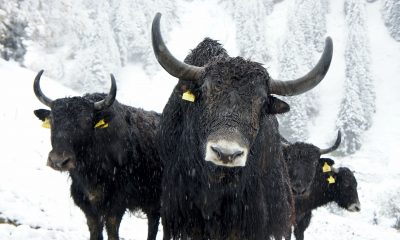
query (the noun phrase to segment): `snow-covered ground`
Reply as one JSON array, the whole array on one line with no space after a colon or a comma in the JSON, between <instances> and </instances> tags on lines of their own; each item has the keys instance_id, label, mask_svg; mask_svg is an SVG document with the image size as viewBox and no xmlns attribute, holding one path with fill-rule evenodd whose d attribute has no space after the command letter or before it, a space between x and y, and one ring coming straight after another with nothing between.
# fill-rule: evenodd
<instances>
[{"instance_id":1,"label":"snow-covered ground","mask_svg":"<svg viewBox=\"0 0 400 240\"><path fill-rule=\"evenodd\" d=\"M83 213L74 205L69 192L70 181L67 174L54 171L45 165L48 152L51 148L49 138L49 130L41 127L41 123L33 114L33 110L44 107L35 97L32 89L33 81L36 72L22 68L13 63L0 60L0 75L3 90L0 96L0 140L2 156L0 160L0 222L5 219L16 224L0 224L0 240L51 239L88 239L89 235ZM305 239L350 239L354 240L379 239L393 240L400 239L400 232L392 227L396 222L391 204L396 203L399 207L400 195L400 109L400 96L398 92L400 88L400 43L393 40L383 25L378 1L367 5L369 38L371 46L372 70L376 85L376 112L372 128L366 133L362 149L354 155L335 159L337 165L349 167L355 171L362 208L360 213L352 213L339 209L333 204L315 211L311 224L305 234ZM185 14L181 17L181 25L168 34L170 40L167 45L180 60L206 35L220 40L232 55L236 55L235 30L229 15L221 8L207 2L197 0L187 3L180 12ZM343 11L343 0L330 1L331 5L328 17L328 33L334 39L334 55L331 68L326 78L316 90L321 92L321 114L310 128L311 136L309 141L323 148L335 135L334 124L341 95L344 74ZM149 77L139 65L130 65L116 73L118 88L117 98L124 103L160 112L165 104L176 81L162 70ZM124 239L146 239L147 221L139 216L127 213L123 219L120 230L120 236ZM46 77L46 71L41 83L44 92L53 99L77 94ZM274 11L269 17L274 23L286 16L288 1L284 1L275 7ZM271 75L276 76L276 69L272 63ZM157 239L162 239L161 228ZM267 43L272 47L274 43Z\"/></svg>"}]
</instances>

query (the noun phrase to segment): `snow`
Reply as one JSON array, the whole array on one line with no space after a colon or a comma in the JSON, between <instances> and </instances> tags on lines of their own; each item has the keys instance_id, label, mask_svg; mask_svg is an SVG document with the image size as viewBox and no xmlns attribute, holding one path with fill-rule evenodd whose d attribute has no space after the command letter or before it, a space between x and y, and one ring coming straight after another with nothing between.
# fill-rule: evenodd
<instances>
[{"instance_id":1,"label":"snow","mask_svg":"<svg viewBox=\"0 0 400 240\"><path fill-rule=\"evenodd\" d=\"M19 67L17 63L9 62L0 59L0 74L2 81L0 124L2 158L0 160L0 219L4 218L16 222L18 226L10 224L0 224L0 240L45 239L88 239L89 235L84 215L71 199L69 191L70 181L68 174L55 171L46 166L47 154L51 148L48 129L42 128L41 123L33 114L33 110L44 107L35 97L32 88L34 78L37 72ZM334 204L316 210L310 226L305 233L305 239L350 239L354 240L379 239L393 240L400 239L400 232L392 227L396 224L395 206L399 207L400 185L400 107L399 82L400 70L400 43L393 40L385 26L380 13L381 0L366 4L367 14L368 36L371 48L371 69L376 87L376 111L371 128L365 133L362 148L352 156L334 157L337 166L346 166L355 171L362 211L358 213L351 213L340 209ZM239 52L236 42L236 32L231 15L215 2L196 0L182 2L179 10L181 23L170 32L163 32L168 40L167 44L178 59L182 59L200 41L207 36L220 40L233 57ZM343 84L345 64L344 57L344 17L343 6L344 0L330 2L330 8L327 18L327 35L332 36L334 43L334 53L331 67L325 79L316 90L320 99L322 108L310 128L310 138L306 140L320 147L326 147L336 136L334 126L343 92ZM177 80L170 76L159 67L150 77L141 64L129 64L115 73L118 87L117 99L123 103L149 110L161 112ZM275 5L273 12L266 18L272 20L266 25L274 39L267 43L274 59L287 26L280 27L276 32L272 31L274 25L286 23L288 0ZM126 213L121 225L120 234L122 239L147 239L147 221L139 215ZM43 91L51 98L79 95L84 92L75 92L47 77L45 71L41 84ZM279 63L273 59L267 66L271 66L271 75L276 76ZM162 239L161 225L157 239ZM167 22L163 15L161 24Z\"/></svg>"}]
</instances>

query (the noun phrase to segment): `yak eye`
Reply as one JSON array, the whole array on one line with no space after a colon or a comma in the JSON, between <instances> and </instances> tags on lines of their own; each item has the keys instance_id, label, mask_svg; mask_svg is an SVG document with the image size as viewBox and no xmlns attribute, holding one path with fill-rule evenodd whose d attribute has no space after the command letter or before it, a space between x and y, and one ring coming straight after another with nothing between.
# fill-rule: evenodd
<instances>
[{"instance_id":1,"label":"yak eye","mask_svg":"<svg viewBox=\"0 0 400 240\"><path fill-rule=\"evenodd\" d=\"M82 117L79 122L82 127L91 126L92 124L92 118L90 117Z\"/></svg>"},{"instance_id":2,"label":"yak eye","mask_svg":"<svg viewBox=\"0 0 400 240\"><path fill-rule=\"evenodd\" d=\"M343 184L345 188L346 186L346 188L350 186L349 182L348 181L344 181Z\"/></svg>"}]
</instances>

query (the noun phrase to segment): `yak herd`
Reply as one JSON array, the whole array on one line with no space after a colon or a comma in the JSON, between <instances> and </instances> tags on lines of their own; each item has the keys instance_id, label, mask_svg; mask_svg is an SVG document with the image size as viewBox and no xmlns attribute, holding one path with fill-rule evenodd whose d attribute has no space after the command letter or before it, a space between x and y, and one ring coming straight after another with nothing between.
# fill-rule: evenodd
<instances>
[{"instance_id":1,"label":"yak herd","mask_svg":"<svg viewBox=\"0 0 400 240\"><path fill-rule=\"evenodd\" d=\"M126 210L133 211L140 210L146 214L148 219L148 240L156 239L161 216L164 239L229 240L290 239L293 231L296 239L304 239L304 232L310 223L312 210L330 202L335 202L341 207L350 211L360 211L360 205L357 192L357 182L351 170L344 167L334 168L334 160L320 157L339 148L341 138L340 130L333 146L326 149L321 149L311 144L302 142L291 143L279 134L276 115L290 111L289 105L276 96L293 96L306 92L318 85L328 71L332 58L333 46L331 38L326 38L324 51L319 61L309 73L297 79L284 81L273 79L261 64L239 57L231 57L217 41L206 38L193 49L183 62L178 60L170 53L163 40L160 30L161 14L157 13L152 23L152 44L155 55L160 65L171 75L179 79L162 113L143 110L121 104L116 99L117 87L112 74L109 94L98 93L52 100L41 91L40 80L43 70L38 73L34 81L34 92L38 99L51 110L39 109L33 112L51 131L52 150L48 153L47 165L56 170L68 172L72 180L71 195L75 203L85 214L91 240L101 240L104 225L109 239L119 239L119 226Z\"/></svg>"}]
</instances>

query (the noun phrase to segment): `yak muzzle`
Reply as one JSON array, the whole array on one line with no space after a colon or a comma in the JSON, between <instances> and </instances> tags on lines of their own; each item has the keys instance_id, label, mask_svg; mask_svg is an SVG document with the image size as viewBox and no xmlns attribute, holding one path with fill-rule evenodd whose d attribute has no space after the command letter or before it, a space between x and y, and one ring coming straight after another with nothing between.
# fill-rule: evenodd
<instances>
[{"instance_id":1,"label":"yak muzzle","mask_svg":"<svg viewBox=\"0 0 400 240\"><path fill-rule=\"evenodd\" d=\"M224 140L212 140L208 141L206 145L206 149L205 160L212 162L217 165L227 167L244 167L246 164L248 152L248 148L242 144L237 141L228 140L222 139Z\"/></svg>"},{"instance_id":2,"label":"yak muzzle","mask_svg":"<svg viewBox=\"0 0 400 240\"><path fill-rule=\"evenodd\" d=\"M356 201L358 202L352 204L347 207L347 210L351 212L359 212L361 209L361 205L359 201Z\"/></svg>"},{"instance_id":3,"label":"yak muzzle","mask_svg":"<svg viewBox=\"0 0 400 240\"><path fill-rule=\"evenodd\" d=\"M51 151L49 154L48 158L47 165L56 170L61 171L68 171L74 169L76 165L76 159L74 154L73 153L65 152L60 153L55 151Z\"/></svg>"}]
</instances>

